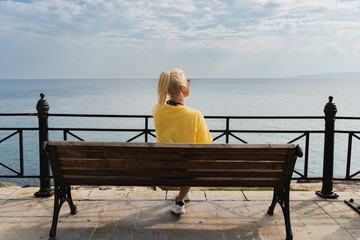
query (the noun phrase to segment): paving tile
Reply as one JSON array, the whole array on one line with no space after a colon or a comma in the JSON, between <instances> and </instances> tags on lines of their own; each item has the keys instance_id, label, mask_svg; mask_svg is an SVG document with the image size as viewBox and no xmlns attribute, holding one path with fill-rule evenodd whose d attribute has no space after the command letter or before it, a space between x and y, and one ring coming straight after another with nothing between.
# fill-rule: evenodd
<instances>
[{"instance_id":1,"label":"paving tile","mask_svg":"<svg viewBox=\"0 0 360 240\"><path fill-rule=\"evenodd\" d=\"M243 191L206 191L205 193L207 200L212 201L231 201L229 200L236 201L245 200L245 198L242 192Z\"/></svg>"},{"instance_id":2,"label":"paving tile","mask_svg":"<svg viewBox=\"0 0 360 240\"><path fill-rule=\"evenodd\" d=\"M328 214L339 224L344 228L360 228L360 215L356 212L344 202L318 202L318 205Z\"/></svg>"},{"instance_id":3,"label":"paving tile","mask_svg":"<svg viewBox=\"0 0 360 240\"><path fill-rule=\"evenodd\" d=\"M268 209L271 203L270 201L246 201L245 203L255 221L258 226L285 226L285 222L282 210L280 205L276 204L274 211L274 214L272 215L267 214ZM291 225L295 227L303 227L304 225L303 223L298 216L294 212L291 203L290 204L290 217Z\"/></svg>"},{"instance_id":4,"label":"paving tile","mask_svg":"<svg viewBox=\"0 0 360 240\"><path fill-rule=\"evenodd\" d=\"M110 239L113 237L113 233L115 229L119 222L119 220L123 213L122 214L125 205L125 201L109 201L108 204L109 204L105 212L102 216L91 238L92 240L99 239L99 240L106 239Z\"/></svg>"},{"instance_id":5,"label":"paving tile","mask_svg":"<svg viewBox=\"0 0 360 240\"><path fill-rule=\"evenodd\" d=\"M57 235L58 239L89 239L107 208L108 208L108 202L104 201L81 201L78 205L77 203L78 212L77 214L69 216L62 221L57 230Z\"/></svg>"},{"instance_id":6,"label":"paving tile","mask_svg":"<svg viewBox=\"0 0 360 240\"><path fill-rule=\"evenodd\" d=\"M261 239L266 240L273 240L286 239L286 231L285 226L263 226L259 228L259 235L261 235ZM292 230L293 238L295 240L308 240L313 239L311 235L311 233L306 226L301 227L297 226L292 226Z\"/></svg>"},{"instance_id":7,"label":"paving tile","mask_svg":"<svg viewBox=\"0 0 360 240\"><path fill-rule=\"evenodd\" d=\"M88 199L90 194L94 189L84 188L72 188L71 193L72 199L75 200L84 200Z\"/></svg>"},{"instance_id":8,"label":"paving tile","mask_svg":"<svg viewBox=\"0 0 360 240\"><path fill-rule=\"evenodd\" d=\"M117 223L113 231L111 239L133 239L133 236L135 232L136 223L137 223L138 216L140 212L142 201L126 201L124 206L122 210Z\"/></svg>"},{"instance_id":9,"label":"paving tile","mask_svg":"<svg viewBox=\"0 0 360 240\"><path fill-rule=\"evenodd\" d=\"M290 200L302 201L304 200L319 201L323 200L325 201L327 200L320 197L313 191L290 191L289 197L290 195Z\"/></svg>"},{"instance_id":10,"label":"paving tile","mask_svg":"<svg viewBox=\"0 0 360 240\"><path fill-rule=\"evenodd\" d=\"M52 217L52 212L53 200L45 199L41 199L39 198L34 200L22 200L12 201L9 203L14 203L6 206L8 211L6 212L0 210L3 214L15 216L15 208L18 210L16 216L11 218L8 215L8 219L11 222L1 230L2 234L0 236L1 239L36 239L47 238L50 230ZM7 217L1 217L2 220Z\"/></svg>"},{"instance_id":11,"label":"paving tile","mask_svg":"<svg viewBox=\"0 0 360 240\"><path fill-rule=\"evenodd\" d=\"M146 190L142 192L140 191L129 192L127 198L127 200L133 201L134 200L138 201L141 200L165 200L166 198L166 191L158 191Z\"/></svg>"},{"instance_id":12,"label":"paving tile","mask_svg":"<svg viewBox=\"0 0 360 240\"><path fill-rule=\"evenodd\" d=\"M309 239L314 240L322 239L331 240L352 240L355 238L339 225L325 224L324 223L321 227L317 226L307 226L310 232L310 234L308 234Z\"/></svg>"},{"instance_id":13,"label":"paving tile","mask_svg":"<svg viewBox=\"0 0 360 240\"><path fill-rule=\"evenodd\" d=\"M206 200L205 193L204 191L190 191L191 199L191 201L204 201ZM167 190L166 200L171 200L176 196L178 195L179 191L175 190L169 190L168 192Z\"/></svg>"},{"instance_id":14,"label":"paving tile","mask_svg":"<svg viewBox=\"0 0 360 240\"><path fill-rule=\"evenodd\" d=\"M171 203L167 201L143 201L141 205L140 211L137 220L136 224L135 229L171 229L171 223L172 215L170 211L170 205Z\"/></svg>"},{"instance_id":15,"label":"paving tile","mask_svg":"<svg viewBox=\"0 0 360 240\"><path fill-rule=\"evenodd\" d=\"M236 223L253 221L253 218L244 201L220 201L216 202L212 202L216 209L217 215L220 222L225 222Z\"/></svg>"},{"instance_id":16,"label":"paving tile","mask_svg":"<svg viewBox=\"0 0 360 240\"><path fill-rule=\"evenodd\" d=\"M258 229L258 226L253 222L245 222L237 223L228 222L222 223L221 222L221 226L224 238L225 239L234 240L232 239L251 240L258 240L262 239Z\"/></svg>"},{"instance_id":17,"label":"paving tile","mask_svg":"<svg viewBox=\"0 0 360 240\"><path fill-rule=\"evenodd\" d=\"M273 191L243 191L243 193L246 199L249 200L269 200L271 201L273 197Z\"/></svg>"},{"instance_id":18,"label":"paving tile","mask_svg":"<svg viewBox=\"0 0 360 240\"><path fill-rule=\"evenodd\" d=\"M8 200L4 200L0 199L0 207Z\"/></svg>"},{"instance_id":19,"label":"paving tile","mask_svg":"<svg viewBox=\"0 0 360 240\"><path fill-rule=\"evenodd\" d=\"M173 238L171 236L172 234L171 229L156 229L152 228L150 229L138 229L135 231L134 232L132 239L135 240L142 240L146 239L157 240L169 239Z\"/></svg>"},{"instance_id":20,"label":"paving tile","mask_svg":"<svg viewBox=\"0 0 360 240\"><path fill-rule=\"evenodd\" d=\"M110 200L114 199L116 189L114 188L116 187L98 187L100 188L96 188L92 191L90 193L88 196L88 199L93 200Z\"/></svg>"},{"instance_id":21,"label":"paving tile","mask_svg":"<svg viewBox=\"0 0 360 240\"><path fill-rule=\"evenodd\" d=\"M6 199L10 198L13 193L20 188L22 187L19 186L10 186L12 187L8 187L0 188L0 199Z\"/></svg>"},{"instance_id":22,"label":"paving tile","mask_svg":"<svg viewBox=\"0 0 360 240\"><path fill-rule=\"evenodd\" d=\"M130 191L125 191L121 188L115 188L115 195L113 197L114 200L120 200L125 201L127 199L129 192Z\"/></svg>"},{"instance_id":23,"label":"paving tile","mask_svg":"<svg viewBox=\"0 0 360 240\"><path fill-rule=\"evenodd\" d=\"M358 199L360 202L360 197L356 194L352 192L337 192L335 193L339 195L339 197L335 199L325 199L328 201L336 201L343 202L345 200L350 200L351 198L354 199Z\"/></svg>"},{"instance_id":24,"label":"paving tile","mask_svg":"<svg viewBox=\"0 0 360 240\"><path fill-rule=\"evenodd\" d=\"M180 216L172 214L172 229L202 229L217 230L221 229L219 225L219 221L216 213L216 209L214 205L210 202L191 202L186 204L186 213Z\"/></svg>"},{"instance_id":25,"label":"paving tile","mask_svg":"<svg viewBox=\"0 0 360 240\"><path fill-rule=\"evenodd\" d=\"M358 228L356 229L346 229L346 230L350 235L356 239L360 239L360 229Z\"/></svg>"},{"instance_id":26,"label":"paving tile","mask_svg":"<svg viewBox=\"0 0 360 240\"><path fill-rule=\"evenodd\" d=\"M352 192L355 194L359 197L360 197L360 192Z\"/></svg>"},{"instance_id":27,"label":"paving tile","mask_svg":"<svg viewBox=\"0 0 360 240\"><path fill-rule=\"evenodd\" d=\"M223 233L222 233L221 229L211 228L202 228L204 227L197 229L191 228L177 229L173 229L172 232L172 238L170 239L179 240L220 240L224 239Z\"/></svg>"},{"instance_id":28,"label":"paving tile","mask_svg":"<svg viewBox=\"0 0 360 240\"><path fill-rule=\"evenodd\" d=\"M40 201L31 208L27 210L23 210L21 216L18 216L8 229L0 236L1 239L46 239L48 238L52 220L52 209L50 205L49 201Z\"/></svg>"},{"instance_id":29,"label":"paving tile","mask_svg":"<svg viewBox=\"0 0 360 240\"><path fill-rule=\"evenodd\" d=\"M20 187L22 188L17 188L16 191L15 191L10 195L12 199L27 198L35 198L34 193L37 193L35 192L39 191L39 187L26 187L24 188Z\"/></svg>"},{"instance_id":30,"label":"paving tile","mask_svg":"<svg viewBox=\"0 0 360 240\"><path fill-rule=\"evenodd\" d=\"M132 230L135 229L135 228L139 214L141 209L142 201L126 201L124 206L119 217L117 228L122 229Z\"/></svg>"},{"instance_id":31,"label":"paving tile","mask_svg":"<svg viewBox=\"0 0 360 240\"><path fill-rule=\"evenodd\" d=\"M9 200L2 204L0 208L0 239L2 239L1 235L3 235L9 228L13 229L12 226L18 219L20 217L24 214L24 212L32 207L36 204L34 201L30 200L26 200L22 199L23 200Z\"/></svg>"},{"instance_id":32,"label":"paving tile","mask_svg":"<svg viewBox=\"0 0 360 240\"><path fill-rule=\"evenodd\" d=\"M262 240L273 240L286 239L286 233L285 226L270 226L266 225L268 226L260 226L258 230ZM294 236L294 233L293 234Z\"/></svg>"},{"instance_id":33,"label":"paving tile","mask_svg":"<svg viewBox=\"0 0 360 240\"><path fill-rule=\"evenodd\" d=\"M298 218L306 226L315 226L320 227L327 224L332 225L336 225L337 223L333 220L331 216L326 213L317 203L317 202L309 201L292 201L290 207L290 212L292 223L294 218L296 219ZM320 201L318 203L329 203L326 201Z\"/></svg>"}]
</instances>

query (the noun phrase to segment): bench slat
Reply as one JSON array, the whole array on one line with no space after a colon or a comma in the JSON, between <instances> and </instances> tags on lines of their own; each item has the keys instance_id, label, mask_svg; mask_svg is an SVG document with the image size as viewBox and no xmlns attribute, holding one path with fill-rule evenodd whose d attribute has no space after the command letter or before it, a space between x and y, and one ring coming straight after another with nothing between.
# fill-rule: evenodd
<instances>
[{"instance_id":1,"label":"bench slat","mask_svg":"<svg viewBox=\"0 0 360 240\"><path fill-rule=\"evenodd\" d=\"M277 149L283 150L286 149L292 149L295 147L290 144L225 144L214 143L210 144L201 144L171 143L161 143L161 146L157 143L131 142L93 142L85 141L87 142L75 141L48 141L48 147L52 147L56 146L59 150L61 148L66 149L70 149L75 148L80 149L84 148L85 149L92 148L90 149L109 150L110 148L117 149L128 148L137 149L152 149L156 148L158 151L172 149L198 149L197 151L201 151L202 148L205 151L218 151L222 149L232 150L239 151L250 151L254 150L267 151L270 149L276 150Z\"/></svg>"},{"instance_id":2,"label":"bench slat","mask_svg":"<svg viewBox=\"0 0 360 240\"><path fill-rule=\"evenodd\" d=\"M192 178L199 177L211 177L215 179L218 178L231 178L235 177L240 178L257 178L259 175L262 178L280 178L281 174L281 170L217 170L219 169L211 170L188 170L150 169L126 169L92 168L63 168L63 174L66 175L97 176L100 178L104 176L138 176L149 177L153 176L162 177Z\"/></svg>"},{"instance_id":3,"label":"bench slat","mask_svg":"<svg viewBox=\"0 0 360 240\"><path fill-rule=\"evenodd\" d=\"M235 169L252 170L250 169L267 170L282 170L284 162L280 161L223 161L219 160L209 161L174 161L160 160L156 161L142 160L104 160L96 159L98 160L80 159L60 159L60 164L64 167L77 167L102 168L106 167L113 168L122 168L126 169L129 168L134 169L139 168L160 169L158 168L171 169Z\"/></svg>"},{"instance_id":4,"label":"bench slat","mask_svg":"<svg viewBox=\"0 0 360 240\"><path fill-rule=\"evenodd\" d=\"M69 150L65 151L61 150L59 153L59 158L83 158L106 159L142 159L155 160L157 159L173 161L180 160L219 160L217 159L231 160L285 160L285 154L275 153L277 154L272 153L242 154L228 153L224 154L218 153L163 153L150 152L148 153L134 152L120 152L111 151L113 152L97 151L81 151Z\"/></svg>"},{"instance_id":5,"label":"bench slat","mask_svg":"<svg viewBox=\"0 0 360 240\"><path fill-rule=\"evenodd\" d=\"M160 185L171 186L176 186L217 187L235 186L239 187L243 186L254 187L274 187L279 183L279 179L275 178L274 179L264 178L263 179L259 178L220 178L214 179L210 177L208 178L193 178L189 179L173 178L166 178L144 177L133 177L109 176L100 178L96 176L88 176L68 175L64 175L64 180L65 184L74 185L79 185L83 184L88 185L97 185L132 186L136 185L147 186L156 186Z\"/></svg>"}]
</instances>

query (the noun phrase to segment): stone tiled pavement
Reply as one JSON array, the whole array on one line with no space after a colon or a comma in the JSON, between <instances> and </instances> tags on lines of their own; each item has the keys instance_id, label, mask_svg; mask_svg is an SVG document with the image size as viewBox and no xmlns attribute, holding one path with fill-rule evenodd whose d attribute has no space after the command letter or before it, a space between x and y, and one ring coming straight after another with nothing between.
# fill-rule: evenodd
<instances>
[{"instance_id":1,"label":"stone tiled pavement","mask_svg":"<svg viewBox=\"0 0 360 240\"><path fill-rule=\"evenodd\" d=\"M73 199L78 209L77 215L71 215L67 203L61 209L56 239L172 239L176 240L181 239L207 240L216 239L285 239L285 228L281 208L277 205L273 216L267 216L266 211L271 202L272 192L268 191L192 191L192 200L185 205L187 213L179 217L170 213L171 198L175 195L175 191L150 190L146 188L131 188L109 187L92 188L80 187L72 190ZM312 191L292 191L290 195L291 219L294 239L332 239L336 240L347 239L360 239L360 216L342 201L351 198L360 202L360 192L336 192L341 196L335 200L325 200L320 198ZM53 209L53 197L45 199L34 198L33 194L38 188L5 187L0 189L0 239L47 239L51 224Z\"/></svg>"}]
</instances>

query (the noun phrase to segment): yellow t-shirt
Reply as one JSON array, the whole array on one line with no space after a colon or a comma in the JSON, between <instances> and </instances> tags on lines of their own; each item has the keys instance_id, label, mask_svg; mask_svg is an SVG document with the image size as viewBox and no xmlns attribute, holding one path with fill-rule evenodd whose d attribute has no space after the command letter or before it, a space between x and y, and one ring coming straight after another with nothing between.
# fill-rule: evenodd
<instances>
[{"instance_id":1,"label":"yellow t-shirt","mask_svg":"<svg viewBox=\"0 0 360 240\"><path fill-rule=\"evenodd\" d=\"M172 106L168 104L166 104L161 108L153 115L155 128L157 135L157 142L170 143L211 143L212 139L203 115L197 110L188 108L180 105L176 106ZM153 113L157 106L157 103L153 108Z\"/></svg>"}]
</instances>

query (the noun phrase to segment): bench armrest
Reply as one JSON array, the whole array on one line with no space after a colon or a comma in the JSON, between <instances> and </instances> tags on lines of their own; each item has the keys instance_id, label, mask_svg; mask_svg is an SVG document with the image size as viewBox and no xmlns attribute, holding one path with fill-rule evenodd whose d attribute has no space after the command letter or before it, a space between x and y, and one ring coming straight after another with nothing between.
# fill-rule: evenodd
<instances>
[{"instance_id":1,"label":"bench armrest","mask_svg":"<svg viewBox=\"0 0 360 240\"><path fill-rule=\"evenodd\" d=\"M297 144L295 148L296 150L296 155L301 158L302 156L303 158L303 153L302 148L298 145Z\"/></svg>"}]
</instances>

